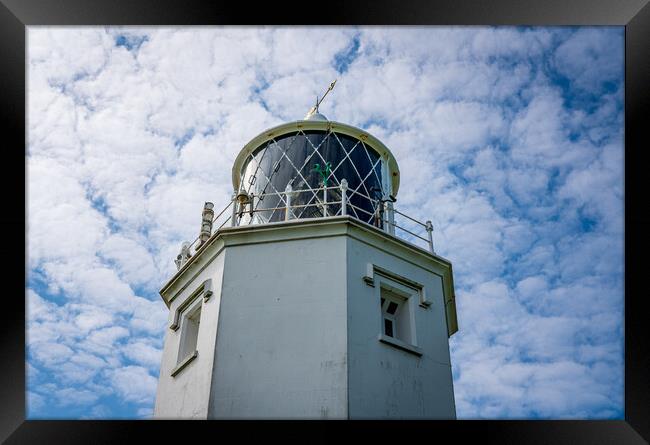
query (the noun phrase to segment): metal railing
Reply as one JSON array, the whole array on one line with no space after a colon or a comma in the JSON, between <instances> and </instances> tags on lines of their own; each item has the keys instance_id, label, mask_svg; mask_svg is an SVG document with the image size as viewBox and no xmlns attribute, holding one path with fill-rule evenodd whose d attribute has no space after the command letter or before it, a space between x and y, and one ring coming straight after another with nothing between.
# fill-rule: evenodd
<instances>
[{"instance_id":1,"label":"metal railing","mask_svg":"<svg viewBox=\"0 0 650 445\"><path fill-rule=\"evenodd\" d=\"M306 209L313 206L319 209L321 217L327 217L343 215L350 215L363 222L379 228L387 233L400 238L418 247L423 248L418 242L424 242L431 253L435 253L433 242L433 226L431 221L422 222L395 209L391 200L372 198L358 191L349 189L347 181L343 179L340 185L336 186L292 190L290 186L283 192L273 192L256 195L243 192L235 193L227 206L212 219L212 233L221 229L229 222L231 227L246 225L260 224L255 221L254 215L260 215L265 212L271 212L271 216L266 222L260 216L261 224L269 222L276 211L280 211L281 220L301 219ZM371 212L354 204L349 200L353 196L358 196L367 200L372 204L374 211ZM259 203L269 196L278 197L278 205L269 208L265 207L260 208ZM294 204L294 199L302 193L311 193L312 197L306 204ZM200 236L186 246L188 254L193 246L196 253L202 247L203 243L195 246ZM340 191L340 199L328 200L328 193L332 190ZM230 210L229 218L219 221ZM301 213L297 214L299 209L304 209ZM396 218L403 221L396 222ZM335 210L331 210L335 206Z\"/></svg>"}]
</instances>

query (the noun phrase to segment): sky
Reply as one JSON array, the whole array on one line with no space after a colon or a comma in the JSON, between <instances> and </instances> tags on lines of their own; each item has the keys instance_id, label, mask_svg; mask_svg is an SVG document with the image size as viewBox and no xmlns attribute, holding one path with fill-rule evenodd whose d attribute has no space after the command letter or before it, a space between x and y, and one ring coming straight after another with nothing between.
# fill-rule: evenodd
<instances>
[{"instance_id":1,"label":"sky","mask_svg":"<svg viewBox=\"0 0 650 445\"><path fill-rule=\"evenodd\" d=\"M197 237L203 203L210 200L219 211L231 198L231 165L242 146L265 129L303 116L334 79L339 79L319 110L330 119L363 128L384 142L395 155L402 174L396 209L420 220L433 221L435 251L453 263L459 331L449 339L457 417L461 419L622 419L624 415L624 250L624 126L624 27L519 28L515 27L27 27L27 211L26 354L28 419L151 418L168 313L158 291L177 270L173 262L182 242Z\"/></svg>"}]
</instances>

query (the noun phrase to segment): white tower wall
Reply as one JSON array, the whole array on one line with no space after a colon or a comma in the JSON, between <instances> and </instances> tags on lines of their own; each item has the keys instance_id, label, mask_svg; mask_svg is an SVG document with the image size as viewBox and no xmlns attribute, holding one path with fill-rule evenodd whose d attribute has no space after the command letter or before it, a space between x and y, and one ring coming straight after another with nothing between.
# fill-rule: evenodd
<instances>
[{"instance_id":1,"label":"white tower wall","mask_svg":"<svg viewBox=\"0 0 650 445\"><path fill-rule=\"evenodd\" d=\"M346 288L345 237L328 238L326 232L308 239L291 239L300 236L300 230L285 229L268 236L278 237L276 241L266 242L258 238L254 243L229 246L224 274L226 278L222 293L221 317L217 340L209 418L345 418L347 414ZM263 228L257 227L232 236L232 243L242 242L244 238L256 237Z\"/></svg>"},{"instance_id":2,"label":"white tower wall","mask_svg":"<svg viewBox=\"0 0 650 445\"><path fill-rule=\"evenodd\" d=\"M407 244L379 230L349 217L332 217L264 225L226 228L214 234L206 244L160 292L170 309L170 325L177 311L193 294L203 299L205 279L212 279L212 294L202 305L196 357L174 376L183 328L167 329L155 411L155 417L194 418L455 418L448 337L456 328L450 265L448 261ZM414 291L406 301L409 317L401 320L400 326L409 328L413 334L406 346L380 339L382 331L382 315L379 300L383 286Z\"/></svg>"},{"instance_id":3,"label":"white tower wall","mask_svg":"<svg viewBox=\"0 0 650 445\"><path fill-rule=\"evenodd\" d=\"M349 418L434 419L455 419L455 410L443 284L444 269L423 255L413 254L413 249L407 249L387 240L378 243L358 229L354 229L347 242L348 325L349 376L348 380ZM381 333L380 290L382 277L374 273L372 287L360 278L368 275L369 264L374 269L384 270L388 282L400 282L402 278L422 285L426 297L430 305L421 305L417 294L408 300L416 346L421 350L422 356L380 341L377 336Z\"/></svg>"},{"instance_id":4,"label":"white tower wall","mask_svg":"<svg viewBox=\"0 0 650 445\"><path fill-rule=\"evenodd\" d=\"M196 263L168 288L168 298L173 298L169 306L169 314L163 350L154 414L155 418L192 418L203 419L207 418L209 401L209 391L212 379L212 367L218 328L220 304L220 291L223 273L225 251L221 242L211 258L204 256L200 262ZM199 354L182 369L174 375L177 365L182 329L182 320L177 330L169 328L173 323L175 315L180 306L190 298L207 279L212 279L212 293L207 300L201 302L201 317L196 349ZM202 291L195 299L206 300Z\"/></svg>"}]
</instances>

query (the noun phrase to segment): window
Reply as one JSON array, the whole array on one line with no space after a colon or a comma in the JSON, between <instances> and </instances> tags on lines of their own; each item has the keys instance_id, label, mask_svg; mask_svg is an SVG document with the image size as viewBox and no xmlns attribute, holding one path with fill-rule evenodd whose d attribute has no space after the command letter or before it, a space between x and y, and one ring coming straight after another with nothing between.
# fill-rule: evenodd
<instances>
[{"instance_id":1,"label":"window","mask_svg":"<svg viewBox=\"0 0 650 445\"><path fill-rule=\"evenodd\" d=\"M410 313L409 315L408 299L383 287L381 289L381 300L382 322L383 334L387 337L394 338L408 343L412 343Z\"/></svg>"},{"instance_id":2,"label":"window","mask_svg":"<svg viewBox=\"0 0 650 445\"><path fill-rule=\"evenodd\" d=\"M179 348L176 367L172 371L172 377L177 374L195 358L198 356L197 345L201 314L202 304L208 301L213 294L212 279L208 278L188 297L178 306L174 313L173 320L169 327L173 331L177 332L180 328ZM173 296L170 301L174 300L180 293Z\"/></svg>"},{"instance_id":3,"label":"window","mask_svg":"<svg viewBox=\"0 0 650 445\"><path fill-rule=\"evenodd\" d=\"M179 353L177 362L180 363L193 354L197 348L197 342L200 322L201 308L200 299L198 299L199 304L196 304L189 308L183 316L181 324L181 335Z\"/></svg>"},{"instance_id":4,"label":"window","mask_svg":"<svg viewBox=\"0 0 650 445\"><path fill-rule=\"evenodd\" d=\"M382 342L421 356L423 351L417 347L415 323L415 311L419 301L419 291L394 278L375 273L376 278L379 282L379 302L381 311L381 331L378 338Z\"/></svg>"},{"instance_id":5,"label":"window","mask_svg":"<svg viewBox=\"0 0 650 445\"><path fill-rule=\"evenodd\" d=\"M202 303L202 298L194 298L184 304L182 309L177 311L177 315L180 319L180 337L179 348L176 367L171 372L172 377L174 377L198 356L197 344L199 331ZM178 322L174 322L171 329L176 330L179 328Z\"/></svg>"}]
</instances>

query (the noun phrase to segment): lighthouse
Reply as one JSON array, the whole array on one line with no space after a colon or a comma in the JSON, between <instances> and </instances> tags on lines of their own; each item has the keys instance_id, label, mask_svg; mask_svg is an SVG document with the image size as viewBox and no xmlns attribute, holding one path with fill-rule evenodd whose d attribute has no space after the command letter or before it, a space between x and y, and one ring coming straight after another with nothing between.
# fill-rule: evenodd
<instances>
[{"instance_id":1,"label":"lighthouse","mask_svg":"<svg viewBox=\"0 0 650 445\"><path fill-rule=\"evenodd\" d=\"M154 410L154 418L219 419L455 419L455 408L448 338L458 330L451 262L435 253L432 222L420 220L399 210L400 169L391 151L378 139L361 128L327 119L318 109L319 101L304 118L262 131L242 148L232 167L233 198L222 206L205 203L198 238L192 243L184 243L175 261L178 269L159 292L169 311Z\"/></svg>"}]
</instances>

